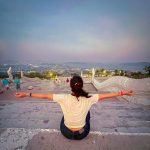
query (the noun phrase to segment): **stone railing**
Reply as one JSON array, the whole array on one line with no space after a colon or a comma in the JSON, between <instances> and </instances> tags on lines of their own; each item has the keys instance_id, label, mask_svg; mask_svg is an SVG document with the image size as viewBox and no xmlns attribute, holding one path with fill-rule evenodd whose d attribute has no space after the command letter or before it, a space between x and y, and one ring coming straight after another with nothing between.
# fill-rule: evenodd
<instances>
[{"instance_id":1,"label":"stone railing","mask_svg":"<svg viewBox=\"0 0 150 150\"><path fill-rule=\"evenodd\" d=\"M123 98L124 98L130 102L143 104L146 105L150 105L150 78L138 79L133 79L126 77L118 76L114 76L116 77L112 77L102 82L100 82L94 78L93 78L92 82L95 87L96 87L98 91L103 91L116 92L122 90L133 90L135 94L134 96L123 96Z\"/></svg>"}]
</instances>

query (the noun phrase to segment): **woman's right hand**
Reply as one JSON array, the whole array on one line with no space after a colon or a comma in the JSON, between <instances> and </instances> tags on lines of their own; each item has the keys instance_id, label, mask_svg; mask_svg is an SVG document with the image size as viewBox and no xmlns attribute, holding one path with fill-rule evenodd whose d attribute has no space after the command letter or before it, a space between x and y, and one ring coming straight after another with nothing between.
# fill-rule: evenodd
<instances>
[{"instance_id":1,"label":"woman's right hand","mask_svg":"<svg viewBox=\"0 0 150 150\"><path fill-rule=\"evenodd\" d=\"M18 99L19 98L27 97L29 94L25 92L19 92L15 93L15 95Z\"/></svg>"}]
</instances>

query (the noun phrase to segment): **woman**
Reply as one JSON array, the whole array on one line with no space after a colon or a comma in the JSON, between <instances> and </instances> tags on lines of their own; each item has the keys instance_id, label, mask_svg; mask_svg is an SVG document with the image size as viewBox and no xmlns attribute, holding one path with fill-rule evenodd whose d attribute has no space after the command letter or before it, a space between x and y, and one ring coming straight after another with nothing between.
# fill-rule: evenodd
<instances>
[{"instance_id":1,"label":"woman","mask_svg":"<svg viewBox=\"0 0 150 150\"><path fill-rule=\"evenodd\" d=\"M70 81L70 85L72 93L70 94L46 94L32 93L28 93L22 92L16 93L16 97L25 97L27 96L35 98L41 98L45 99L52 100L59 103L63 112L64 115L61 121L60 126L61 133L67 138L71 139L80 140L84 138L89 134L90 128L90 114L89 109L90 111L91 106L100 100L101 100L118 96L128 95L129 96L133 95L133 92L131 91L122 91L117 93L97 94L89 94L83 90L83 81L81 77L79 76L73 76L71 80Z\"/></svg>"}]
</instances>

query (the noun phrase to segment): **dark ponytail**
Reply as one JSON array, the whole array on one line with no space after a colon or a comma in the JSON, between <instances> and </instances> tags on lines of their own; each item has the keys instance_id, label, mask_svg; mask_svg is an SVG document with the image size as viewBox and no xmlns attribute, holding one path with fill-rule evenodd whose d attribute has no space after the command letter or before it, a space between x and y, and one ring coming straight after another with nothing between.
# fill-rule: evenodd
<instances>
[{"instance_id":1,"label":"dark ponytail","mask_svg":"<svg viewBox=\"0 0 150 150\"><path fill-rule=\"evenodd\" d=\"M83 88L83 81L81 77L76 75L75 76L74 75L70 81L70 86L72 91L75 97L76 96L78 100L78 96L79 98L80 96L88 98L92 96L90 96L89 97L88 92L84 91Z\"/></svg>"}]
</instances>

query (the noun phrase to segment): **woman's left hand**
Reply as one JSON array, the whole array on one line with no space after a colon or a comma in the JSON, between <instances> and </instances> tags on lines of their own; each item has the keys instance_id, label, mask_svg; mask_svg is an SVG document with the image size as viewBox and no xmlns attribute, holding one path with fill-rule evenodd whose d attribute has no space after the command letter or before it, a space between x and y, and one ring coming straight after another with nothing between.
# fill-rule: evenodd
<instances>
[{"instance_id":1,"label":"woman's left hand","mask_svg":"<svg viewBox=\"0 0 150 150\"><path fill-rule=\"evenodd\" d=\"M122 95L133 96L134 94L134 93L131 89L130 91L125 91L121 92L124 94Z\"/></svg>"}]
</instances>

